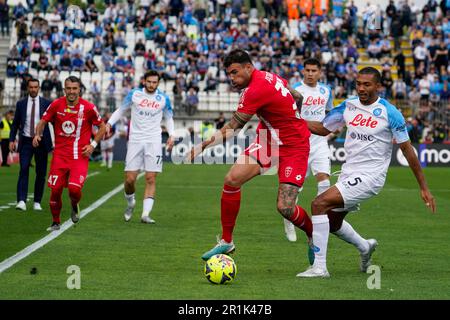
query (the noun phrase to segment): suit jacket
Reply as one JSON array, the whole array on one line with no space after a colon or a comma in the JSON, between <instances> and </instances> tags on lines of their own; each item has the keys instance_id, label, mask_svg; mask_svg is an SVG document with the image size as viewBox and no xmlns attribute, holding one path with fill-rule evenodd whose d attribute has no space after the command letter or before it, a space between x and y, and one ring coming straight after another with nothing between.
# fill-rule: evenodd
<instances>
[{"instance_id":1,"label":"suit jacket","mask_svg":"<svg viewBox=\"0 0 450 320\"><path fill-rule=\"evenodd\" d=\"M20 152L22 144L22 139L24 132L24 128L26 119L27 111L28 95L25 99L20 100L16 103L16 107L15 114L10 134L10 141L15 141L16 137L17 131L19 131L19 140L18 151ZM46 125L43 134L43 138L41 142L49 153L53 149L51 137L48 125ZM44 98L39 97L39 103L40 107L39 114L41 119L44 113L50 104L52 102Z\"/></svg>"}]
</instances>

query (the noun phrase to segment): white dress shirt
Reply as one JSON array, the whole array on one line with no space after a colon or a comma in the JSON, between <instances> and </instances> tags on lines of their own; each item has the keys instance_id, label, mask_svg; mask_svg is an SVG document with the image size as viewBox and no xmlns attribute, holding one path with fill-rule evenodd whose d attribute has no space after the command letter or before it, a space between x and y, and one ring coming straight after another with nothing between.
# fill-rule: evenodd
<instances>
[{"instance_id":1,"label":"white dress shirt","mask_svg":"<svg viewBox=\"0 0 450 320\"><path fill-rule=\"evenodd\" d=\"M32 109L32 100L31 96L28 96L27 109L26 118L24 127L24 131L23 135L27 137L32 137L30 134L31 111ZM35 126L39 123L40 119L40 111L39 96L36 96L35 101L35 105L34 124Z\"/></svg>"}]
</instances>

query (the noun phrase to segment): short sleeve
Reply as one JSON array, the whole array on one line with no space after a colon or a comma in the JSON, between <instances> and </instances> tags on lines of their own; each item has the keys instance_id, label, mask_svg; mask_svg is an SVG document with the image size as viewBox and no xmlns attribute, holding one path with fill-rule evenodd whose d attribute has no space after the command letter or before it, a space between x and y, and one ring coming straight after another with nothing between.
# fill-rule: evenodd
<instances>
[{"instance_id":1,"label":"short sleeve","mask_svg":"<svg viewBox=\"0 0 450 320\"><path fill-rule=\"evenodd\" d=\"M328 100L326 106L326 111L331 111L333 108L333 102L332 91L331 87L327 87L329 86L325 87L329 90Z\"/></svg>"},{"instance_id":2,"label":"short sleeve","mask_svg":"<svg viewBox=\"0 0 450 320\"><path fill-rule=\"evenodd\" d=\"M92 109L90 111L90 115L91 113L90 119L92 119L92 124L96 126L100 125L103 121L102 117L100 115L96 106L94 105L92 105Z\"/></svg>"},{"instance_id":3,"label":"short sleeve","mask_svg":"<svg viewBox=\"0 0 450 320\"><path fill-rule=\"evenodd\" d=\"M57 108L57 104L56 102L52 102L48 107L44 113L41 119L47 122L54 122L56 112Z\"/></svg>"},{"instance_id":4,"label":"short sleeve","mask_svg":"<svg viewBox=\"0 0 450 320\"><path fill-rule=\"evenodd\" d=\"M257 92L254 88L248 87L242 92L240 99L237 111L251 115L254 115L263 105L263 100L261 92Z\"/></svg>"},{"instance_id":5,"label":"short sleeve","mask_svg":"<svg viewBox=\"0 0 450 320\"><path fill-rule=\"evenodd\" d=\"M393 106L388 108L387 109L388 115L388 119L391 131L396 142L398 144L408 141L409 139L408 131L407 131L405 119L404 118L400 111L398 110Z\"/></svg>"},{"instance_id":6,"label":"short sleeve","mask_svg":"<svg viewBox=\"0 0 450 320\"><path fill-rule=\"evenodd\" d=\"M340 129L344 127L345 123L345 120L343 115L346 107L346 101L345 101L341 103L341 104L334 108L327 114L322 122L324 127L328 130L332 132Z\"/></svg>"},{"instance_id":7,"label":"short sleeve","mask_svg":"<svg viewBox=\"0 0 450 320\"><path fill-rule=\"evenodd\" d=\"M163 111L164 113L164 117L167 118L172 118L173 116L173 110L170 99L169 98L166 94L164 94L165 102L165 106Z\"/></svg>"}]
</instances>

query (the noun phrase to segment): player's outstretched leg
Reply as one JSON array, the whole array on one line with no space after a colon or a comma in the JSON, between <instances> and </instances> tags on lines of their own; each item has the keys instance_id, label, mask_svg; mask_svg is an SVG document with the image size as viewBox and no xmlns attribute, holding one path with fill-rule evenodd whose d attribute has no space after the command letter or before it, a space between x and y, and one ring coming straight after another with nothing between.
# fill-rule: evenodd
<instances>
[{"instance_id":1,"label":"player's outstretched leg","mask_svg":"<svg viewBox=\"0 0 450 320\"><path fill-rule=\"evenodd\" d=\"M222 238L217 240L219 241L216 246L202 255L202 260L207 260L211 257L217 254L228 254L234 252L235 246L232 237L233 230L236 222L237 216L239 212L241 196L241 191L240 187L234 187L224 184L221 200L221 212L222 234Z\"/></svg>"},{"instance_id":2,"label":"player's outstretched leg","mask_svg":"<svg viewBox=\"0 0 450 320\"><path fill-rule=\"evenodd\" d=\"M353 245L358 249L361 258L360 267L361 272L366 272L368 267L371 265L371 257L376 248L378 244L375 239L370 239L366 240L357 232L353 228L348 222L344 220L345 215L350 211L358 210L360 206L355 206L355 210L349 209L335 209L331 210L327 213L330 223L330 232L334 234L339 238Z\"/></svg>"},{"instance_id":3,"label":"player's outstretched leg","mask_svg":"<svg viewBox=\"0 0 450 320\"><path fill-rule=\"evenodd\" d=\"M328 217L326 213L330 210L337 207L343 207L344 201L337 187L333 186L313 200L311 207L312 210L313 238L315 257L314 264L304 272L297 274L298 277L329 277L330 275L327 269L326 258L330 226Z\"/></svg>"},{"instance_id":4,"label":"player's outstretched leg","mask_svg":"<svg viewBox=\"0 0 450 320\"><path fill-rule=\"evenodd\" d=\"M70 183L69 184L68 188L69 192L69 196L71 200L71 208L72 206L71 215L71 219L73 223L77 223L79 220L79 215L80 211L79 204L81 197L81 187Z\"/></svg>"},{"instance_id":5,"label":"player's outstretched leg","mask_svg":"<svg viewBox=\"0 0 450 320\"><path fill-rule=\"evenodd\" d=\"M156 221L151 218L150 214L152 210L154 202L154 198L156 190L156 180L157 172L146 172L145 174L146 184L144 193L143 208L142 214L141 217L141 222L147 224L154 224L155 222Z\"/></svg>"},{"instance_id":6,"label":"player's outstretched leg","mask_svg":"<svg viewBox=\"0 0 450 320\"><path fill-rule=\"evenodd\" d=\"M50 208L52 215L52 222L51 226L46 230L48 231L55 231L60 229L60 214L62 206L62 200L61 196L62 196L63 189L62 187L60 188L53 188L51 189L50 202Z\"/></svg>"},{"instance_id":7,"label":"player's outstretched leg","mask_svg":"<svg viewBox=\"0 0 450 320\"><path fill-rule=\"evenodd\" d=\"M124 190L125 188L124 196L127 202L127 207L125 210L124 214L124 218L126 222L130 221L136 204L135 195L135 183L137 176L138 173L133 171L127 171L125 174Z\"/></svg>"},{"instance_id":8,"label":"player's outstretched leg","mask_svg":"<svg viewBox=\"0 0 450 320\"><path fill-rule=\"evenodd\" d=\"M245 155L241 155L225 177L221 201L221 212L222 236L215 247L203 254L201 258L206 261L215 254L227 254L235 251L235 246L233 240L232 235L240 207L241 195L241 186L254 177L260 174L260 167L256 160Z\"/></svg>"},{"instance_id":9,"label":"player's outstretched leg","mask_svg":"<svg viewBox=\"0 0 450 320\"><path fill-rule=\"evenodd\" d=\"M277 208L279 212L288 222L304 231L307 236L308 242L308 259L311 265L314 263L314 255L312 243L312 232L313 232L311 220L306 211L300 206L296 204L299 187L289 184L285 183L281 183L279 187L277 204Z\"/></svg>"}]
</instances>

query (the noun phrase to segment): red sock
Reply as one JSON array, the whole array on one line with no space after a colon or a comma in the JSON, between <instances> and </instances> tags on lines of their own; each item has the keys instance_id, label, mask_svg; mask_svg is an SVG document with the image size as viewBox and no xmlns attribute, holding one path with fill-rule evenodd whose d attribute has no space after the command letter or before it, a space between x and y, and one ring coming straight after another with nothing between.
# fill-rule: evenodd
<instances>
[{"instance_id":1,"label":"red sock","mask_svg":"<svg viewBox=\"0 0 450 320\"><path fill-rule=\"evenodd\" d=\"M71 200L71 204L73 208L76 208L81 198L81 188L77 186L69 184L68 191L69 189L69 196Z\"/></svg>"},{"instance_id":2,"label":"red sock","mask_svg":"<svg viewBox=\"0 0 450 320\"><path fill-rule=\"evenodd\" d=\"M308 237L312 239L312 231L313 231L312 227L312 223L310 218L305 210L301 207L297 205L294 213L291 217L290 221L296 226L305 232Z\"/></svg>"},{"instance_id":3,"label":"red sock","mask_svg":"<svg viewBox=\"0 0 450 320\"><path fill-rule=\"evenodd\" d=\"M241 192L239 187L234 187L224 184L221 201L221 212L222 234L222 238L227 242L232 242L232 235L233 231L236 221L240 206Z\"/></svg>"},{"instance_id":4,"label":"red sock","mask_svg":"<svg viewBox=\"0 0 450 320\"><path fill-rule=\"evenodd\" d=\"M60 189L52 189L50 197L50 209L52 214L52 218L53 222L60 224L60 214L62 206L62 202L61 197L63 189L62 188Z\"/></svg>"}]
</instances>

